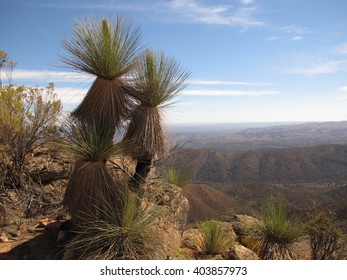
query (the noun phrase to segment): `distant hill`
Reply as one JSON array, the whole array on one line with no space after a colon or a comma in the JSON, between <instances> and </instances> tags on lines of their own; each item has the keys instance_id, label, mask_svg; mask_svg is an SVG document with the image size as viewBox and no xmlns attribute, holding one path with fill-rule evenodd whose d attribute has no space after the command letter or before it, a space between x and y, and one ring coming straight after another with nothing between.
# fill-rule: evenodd
<instances>
[{"instance_id":1,"label":"distant hill","mask_svg":"<svg viewBox=\"0 0 347 280\"><path fill-rule=\"evenodd\" d=\"M248 181L279 183L287 183L339 181L347 181L347 145L323 145L321 146L280 149L267 149L253 150L245 152L231 153L225 153L212 149L207 148L199 149L185 148L176 153L173 164L178 169L183 169L190 170L193 182L220 184Z\"/></svg>"},{"instance_id":2,"label":"distant hill","mask_svg":"<svg viewBox=\"0 0 347 280\"><path fill-rule=\"evenodd\" d=\"M342 122L303 123L297 124L273 124L269 123L251 124L236 124L208 126L190 126L174 127L175 137L176 141L183 143L189 148L211 148L223 151L244 151L262 148L278 148L301 147L331 144L347 144L347 121Z\"/></svg>"},{"instance_id":3,"label":"distant hill","mask_svg":"<svg viewBox=\"0 0 347 280\"><path fill-rule=\"evenodd\" d=\"M183 195L187 198L189 202L190 208L187 221L189 222L207 219L221 215L224 212L232 208L232 198L229 196L223 193L205 185L190 184L183 188Z\"/></svg>"}]
</instances>

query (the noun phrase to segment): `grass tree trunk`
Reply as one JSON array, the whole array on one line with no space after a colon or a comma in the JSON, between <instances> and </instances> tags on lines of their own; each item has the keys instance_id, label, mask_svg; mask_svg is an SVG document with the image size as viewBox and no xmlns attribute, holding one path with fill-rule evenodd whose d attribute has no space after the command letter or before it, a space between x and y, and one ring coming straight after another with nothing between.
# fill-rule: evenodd
<instances>
[{"instance_id":1,"label":"grass tree trunk","mask_svg":"<svg viewBox=\"0 0 347 280\"><path fill-rule=\"evenodd\" d=\"M136 189L142 184L146 181L150 173L152 166L153 155L149 154L145 154L147 155L143 155L139 156L137 160L135 172L132 178L131 177L130 186L134 189Z\"/></svg>"}]
</instances>

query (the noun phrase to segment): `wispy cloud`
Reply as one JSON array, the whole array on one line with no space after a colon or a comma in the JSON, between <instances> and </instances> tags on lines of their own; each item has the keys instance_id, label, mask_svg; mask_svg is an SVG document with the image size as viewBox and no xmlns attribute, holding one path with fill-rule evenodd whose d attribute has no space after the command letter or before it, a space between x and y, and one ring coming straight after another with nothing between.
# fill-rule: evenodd
<instances>
[{"instance_id":1,"label":"wispy cloud","mask_svg":"<svg viewBox=\"0 0 347 280\"><path fill-rule=\"evenodd\" d=\"M13 81L31 81L38 82L36 81L55 82L66 82L77 83L82 82L93 79L93 76L86 74L81 74L72 72L60 71L37 70L31 70L19 69L14 71L12 77Z\"/></svg>"},{"instance_id":2,"label":"wispy cloud","mask_svg":"<svg viewBox=\"0 0 347 280\"><path fill-rule=\"evenodd\" d=\"M337 47L337 52L338 54L347 55L347 43L344 43L340 45Z\"/></svg>"},{"instance_id":3,"label":"wispy cloud","mask_svg":"<svg viewBox=\"0 0 347 280\"><path fill-rule=\"evenodd\" d=\"M338 90L340 91L347 92L347 86L341 86L343 87L339 87Z\"/></svg>"},{"instance_id":4,"label":"wispy cloud","mask_svg":"<svg viewBox=\"0 0 347 280\"><path fill-rule=\"evenodd\" d=\"M253 4L255 1L256 0L241 0L241 3L245 5Z\"/></svg>"},{"instance_id":5,"label":"wispy cloud","mask_svg":"<svg viewBox=\"0 0 347 280\"><path fill-rule=\"evenodd\" d=\"M73 104L74 105L80 103L83 98L87 92L87 89L81 88L76 88L63 87L59 88L55 88L55 93L56 93L58 97L65 106Z\"/></svg>"},{"instance_id":6,"label":"wispy cloud","mask_svg":"<svg viewBox=\"0 0 347 280\"><path fill-rule=\"evenodd\" d=\"M204 89L198 90L200 89L195 89L193 90L186 90L182 93L183 95L198 96L254 96L252 97L267 95L273 95L281 93L279 91L269 90L222 90Z\"/></svg>"},{"instance_id":7,"label":"wispy cloud","mask_svg":"<svg viewBox=\"0 0 347 280\"><path fill-rule=\"evenodd\" d=\"M299 27L293 24L291 25L280 27L275 29L276 35L265 38L266 41L279 41L277 40L291 41L296 42L294 41L299 41L304 40L306 35L311 33L310 29Z\"/></svg>"},{"instance_id":8,"label":"wispy cloud","mask_svg":"<svg viewBox=\"0 0 347 280\"><path fill-rule=\"evenodd\" d=\"M254 18L255 13L257 12L257 8L253 5L252 7L250 4L254 1L246 1L250 5L241 5L235 7L228 5L217 5L211 6L203 5L193 0L172 0L168 5L174 12L189 21L214 25L225 25L234 26L249 27L263 25L263 22Z\"/></svg>"},{"instance_id":9,"label":"wispy cloud","mask_svg":"<svg viewBox=\"0 0 347 280\"><path fill-rule=\"evenodd\" d=\"M198 85L205 86L271 86L274 84L262 82L250 82L232 81L212 80L189 80L188 83L190 85L194 85L194 86Z\"/></svg>"},{"instance_id":10,"label":"wispy cloud","mask_svg":"<svg viewBox=\"0 0 347 280\"><path fill-rule=\"evenodd\" d=\"M192 23L191 22L213 25L219 25L240 26L246 28L265 24L260 20L255 19L255 15L258 11L254 0L240 0L232 5L226 4L218 4L214 5L202 4L201 1L193 0L173 0L169 1L155 0L149 1L123 1L110 1L109 3L100 1L92 1L88 3L80 3L64 1L57 3L47 3L39 4L40 7L67 9L76 9L118 11L122 11L136 13L141 13L141 18L145 17L149 17L158 20ZM32 4L33 7L38 4Z\"/></svg>"},{"instance_id":11,"label":"wispy cloud","mask_svg":"<svg viewBox=\"0 0 347 280\"><path fill-rule=\"evenodd\" d=\"M289 34L294 34L301 35L310 34L311 32L310 30L306 28L300 27L294 24L293 24L291 25L290 25L278 28L278 30Z\"/></svg>"},{"instance_id":12,"label":"wispy cloud","mask_svg":"<svg viewBox=\"0 0 347 280\"><path fill-rule=\"evenodd\" d=\"M289 69L290 74L291 73L300 74L311 75L324 74L335 73L339 71L344 70L347 66L347 60L316 60L318 61L308 62L308 61L300 63L302 65L294 67L293 67Z\"/></svg>"},{"instance_id":13,"label":"wispy cloud","mask_svg":"<svg viewBox=\"0 0 347 280\"><path fill-rule=\"evenodd\" d=\"M295 36L290 39L292 41L299 41L303 39L303 37L301 36Z\"/></svg>"}]
</instances>

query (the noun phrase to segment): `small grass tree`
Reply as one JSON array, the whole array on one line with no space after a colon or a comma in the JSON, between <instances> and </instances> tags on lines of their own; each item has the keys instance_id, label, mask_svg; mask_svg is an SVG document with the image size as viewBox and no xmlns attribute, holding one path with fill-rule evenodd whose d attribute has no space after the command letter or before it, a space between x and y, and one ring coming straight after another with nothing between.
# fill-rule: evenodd
<instances>
[{"instance_id":1,"label":"small grass tree","mask_svg":"<svg viewBox=\"0 0 347 280\"><path fill-rule=\"evenodd\" d=\"M75 237L68 243L67 248L71 250L74 254L74 258L81 259L130 259L134 260L141 259L153 259L155 256L155 252L160 245L152 226L158 215L158 211L154 205L150 204L143 206L139 205L139 201L129 192L125 192L120 203L116 204L109 201L104 201L104 206L102 210L102 218L91 215L86 219L84 223L77 226Z\"/></svg>"},{"instance_id":2,"label":"small grass tree","mask_svg":"<svg viewBox=\"0 0 347 280\"><path fill-rule=\"evenodd\" d=\"M216 255L225 252L232 246L233 242L232 236L226 232L220 222L213 220L209 220L198 224L198 228L201 233L202 238L199 242L205 255Z\"/></svg>"},{"instance_id":3,"label":"small grass tree","mask_svg":"<svg viewBox=\"0 0 347 280\"><path fill-rule=\"evenodd\" d=\"M260 259L266 260L287 259L294 259L293 253L290 247L293 243L300 240L304 234L304 226L299 219L289 215L288 214L285 203L281 200L268 200L263 206L257 217L257 221L248 225L244 225L245 234L252 237L258 241L259 255Z\"/></svg>"},{"instance_id":4,"label":"small grass tree","mask_svg":"<svg viewBox=\"0 0 347 280\"><path fill-rule=\"evenodd\" d=\"M138 104L130 114L130 121L124 139L129 141L130 140L134 142L134 148L131 155L136 159L137 164L135 173L130 184L136 187L145 181L150 171L155 157L163 155L166 147L165 136L162 121L162 111L171 105L174 97L185 87L185 83L189 76L188 72L183 70L177 62L173 59L168 57L162 52L156 53L151 50L147 50L143 56L138 69L134 74L133 78L136 91L136 97Z\"/></svg>"}]
</instances>

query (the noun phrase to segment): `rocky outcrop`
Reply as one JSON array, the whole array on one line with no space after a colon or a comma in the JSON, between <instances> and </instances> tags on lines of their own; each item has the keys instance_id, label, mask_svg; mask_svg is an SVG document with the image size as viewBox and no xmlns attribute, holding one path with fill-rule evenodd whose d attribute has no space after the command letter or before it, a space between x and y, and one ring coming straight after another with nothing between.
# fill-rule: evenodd
<instances>
[{"instance_id":1,"label":"rocky outcrop","mask_svg":"<svg viewBox=\"0 0 347 280\"><path fill-rule=\"evenodd\" d=\"M156 259L168 259L180 248L182 235L186 224L189 207L188 201L182 194L181 189L175 185L151 182L144 186L140 191L140 195L144 201L156 204L158 208L158 217L156 221L153 225L157 234L156 236L161 242L160 246L153 258Z\"/></svg>"},{"instance_id":2,"label":"rocky outcrop","mask_svg":"<svg viewBox=\"0 0 347 280\"><path fill-rule=\"evenodd\" d=\"M63 179L68 179L70 173L72 169L73 164L73 160L61 151L51 147L44 146L36 149L33 154L32 154L27 157L27 162L25 166L26 170L28 170L30 176L34 181L43 183L44 184Z\"/></svg>"}]
</instances>

